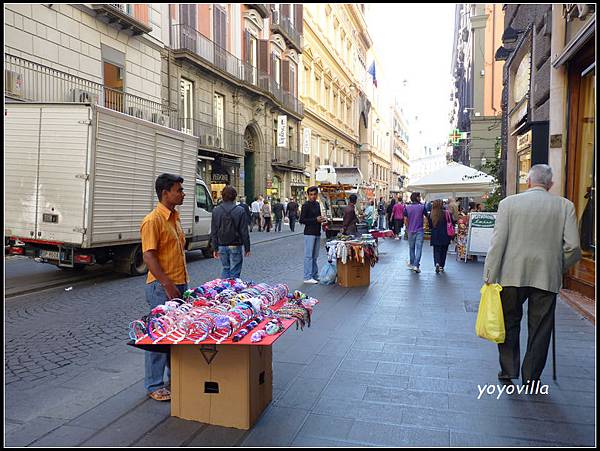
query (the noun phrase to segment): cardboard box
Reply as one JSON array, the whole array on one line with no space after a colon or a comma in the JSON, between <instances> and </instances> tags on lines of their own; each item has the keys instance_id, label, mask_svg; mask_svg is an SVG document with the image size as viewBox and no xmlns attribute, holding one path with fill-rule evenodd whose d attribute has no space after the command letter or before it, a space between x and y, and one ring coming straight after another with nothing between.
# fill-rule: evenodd
<instances>
[{"instance_id":1,"label":"cardboard box","mask_svg":"<svg viewBox=\"0 0 600 451\"><path fill-rule=\"evenodd\" d=\"M366 286L370 285L370 266L368 263L362 264L353 260L348 260L347 264L342 264L338 258L337 265L337 279L340 286L345 287L353 287Z\"/></svg>"},{"instance_id":2,"label":"cardboard box","mask_svg":"<svg viewBox=\"0 0 600 451\"><path fill-rule=\"evenodd\" d=\"M253 426L272 399L272 346L226 345L179 345L171 347L171 415L181 418L210 424L247 430Z\"/></svg>"}]
</instances>

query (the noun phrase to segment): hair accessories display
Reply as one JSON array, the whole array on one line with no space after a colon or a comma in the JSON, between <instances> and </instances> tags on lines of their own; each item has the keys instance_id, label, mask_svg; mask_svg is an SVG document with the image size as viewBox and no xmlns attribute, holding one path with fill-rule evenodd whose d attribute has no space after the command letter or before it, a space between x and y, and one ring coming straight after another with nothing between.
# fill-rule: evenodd
<instances>
[{"instance_id":1,"label":"hair accessories display","mask_svg":"<svg viewBox=\"0 0 600 451\"><path fill-rule=\"evenodd\" d=\"M377 242L369 235L365 235L369 238L362 238L358 240L332 240L326 243L327 254L329 262L339 259L342 264L346 264L349 260L353 260L362 264L368 263L373 267L378 261L379 255Z\"/></svg>"},{"instance_id":2,"label":"hair accessories display","mask_svg":"<svg viewBox=\"0 0 600 451\"><path fill-rule=\"evenodd\" d=\"M184 341L198 344L210 338L218 344L229 339L237 343L266 320L270 320L262 328L252 334L251 342L255 343L262 340L265 336L275 335L285 330L281 318L294 319L301 328L306 324L310 325L310 315L313 307L318 301L298 291L290 293L288 285L282 284L270 285L263 283L244 282L239 279L216 279L193 289L186 290L182 299L173 299L153 308L150 313L139 320L132 321L129 326L129 337L137 343L148 337L155 344L177 344Z\"/></svg>"}]
</instances>

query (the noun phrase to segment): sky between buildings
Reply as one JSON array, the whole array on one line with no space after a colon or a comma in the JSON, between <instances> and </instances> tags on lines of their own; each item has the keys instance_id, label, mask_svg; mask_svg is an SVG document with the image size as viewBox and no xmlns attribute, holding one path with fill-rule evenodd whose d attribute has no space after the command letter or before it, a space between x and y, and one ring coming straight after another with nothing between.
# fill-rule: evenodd
<instances>
[{"instance_id":1,"label":"sky between buildings","mask_svg":"<svg viewBox=\"0 0 600 451\"><path fill-rule=\"evenodd\" d=\"M445 142L450 131L449 119L451 84L451 63L454 27L454 4L408 4L390 3L388 4L369 4L366 16L369 31L379 58L383 67L377 69L377 76L379 87L392 95L396 95L401 106L405 106L404 111L409 123L411 138L421 129L423 140L430 142Z\"/></svg>"}]
</instances>

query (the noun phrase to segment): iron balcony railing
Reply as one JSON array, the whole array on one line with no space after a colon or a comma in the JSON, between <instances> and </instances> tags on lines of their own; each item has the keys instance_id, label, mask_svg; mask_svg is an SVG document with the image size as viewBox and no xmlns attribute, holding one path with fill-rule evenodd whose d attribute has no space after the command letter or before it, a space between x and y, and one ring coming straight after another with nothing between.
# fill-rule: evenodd
<instances>
[{"instance_id":1,"label":"iron balcony railing","mask_svg":"<svg viewBox=\"0 0 600 451\"><path fill-rule=\"evenodd\" d=\"M161 104L141 97L110 88L98 83L65 73L40 64L11 55L5 53L5 96L15 100L48 103L86 103L99 105L131 116L150 121L175 129L179 129L176 111L166 111Z\"/></svg>"},{"instance_id":2,"label":"iron balcony railing","mask_svg":"<svg viewBox=\"0 0 600 451\"><path fill-rule=\"evenodd\" d=\"M240 157L244 156L243 141L243 135L237 132L211 124L190 118L183 118L179 120L179 129L184 132L192 135L198 137L199 141L199 147L206 149Z\"/></svg>"},{"instance_id":3,"label":"iron balcony railing","mask_svg":"<svg viewBox=\"0 0 600 451\"><path fill-rule=\"evenodd\" d=\"M279 84L268 73L242 61L190 26L179 24L171 25L171 41L173 50L185 50L196 55L221 72L271 95L285 108L301 116L305 113L302 104L293 94L283 90Z\"/></svg>"},{"instance_id":4,"label":"iron balcony railing","mask_svg":"<svg viewBox=\"0 0 600 451\"><path fill-rule=\"evenodd\" d=\"M281 147L274 147L272 154L272 164L278 165L297 168L304 169L305 165L305 155L301 152Z\"/></svg>"},{"instance_id":5,"label":"iron balcony railing","mask_svg":"<svg viewBox=\"0 0 600 451\"><path fill-rule=\"evenodd\" d=\"M303 43L302 36L295 28L290 19L291 18L281 15L280 11L272 10L271 13L271 25L274 32L279 32L300 52L302 52Z\"/></svg>"}]
</instances>

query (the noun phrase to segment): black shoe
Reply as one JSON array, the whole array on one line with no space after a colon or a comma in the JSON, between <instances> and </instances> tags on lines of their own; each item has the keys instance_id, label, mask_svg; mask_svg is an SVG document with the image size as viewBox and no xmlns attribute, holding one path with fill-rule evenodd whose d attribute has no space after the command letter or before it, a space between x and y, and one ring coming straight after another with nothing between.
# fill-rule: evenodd
<instances>
[{"instance_id":1,"label":"black shoe","mask_svg":"<svg viewBox=\"0 0 600 451\"><path fill-rule=\"evenodd\" d=\"M517 376L509 376L504 374L500 371L497 376L500 381L511 381L512 379L516 379L519 377Z\"/></svg>"}]
</instances>

